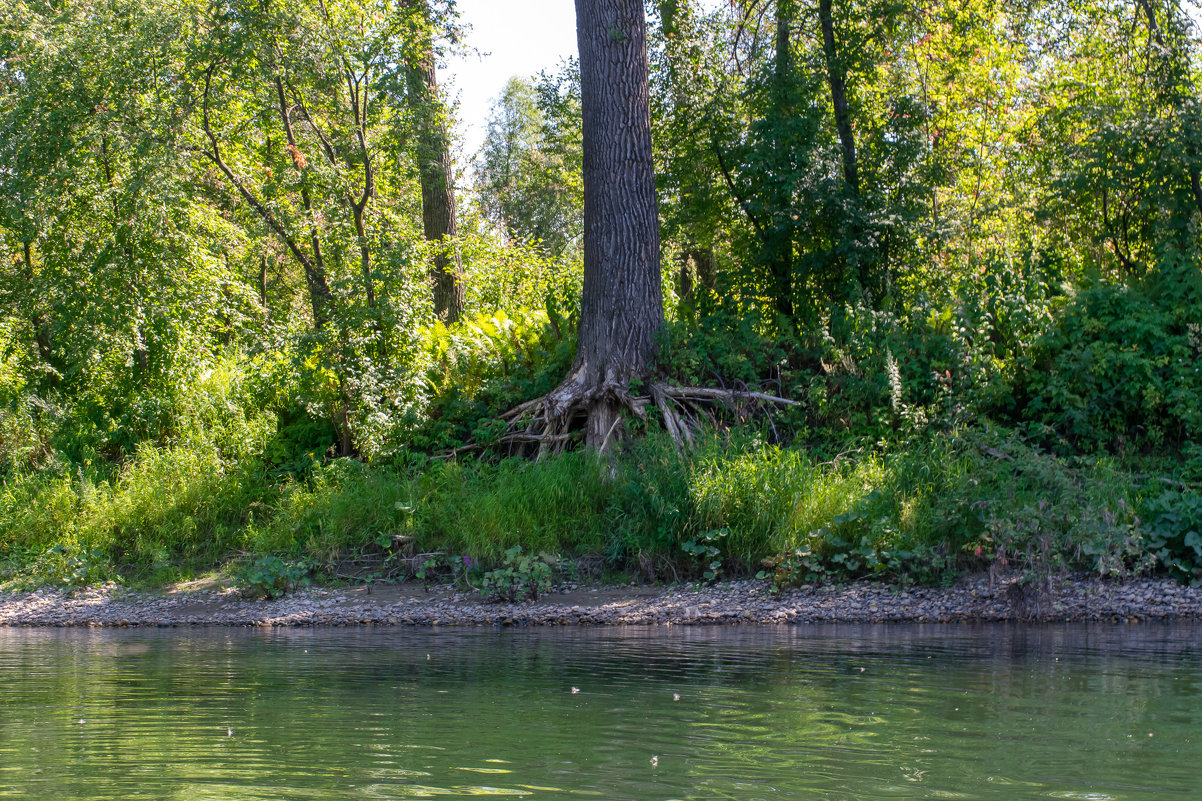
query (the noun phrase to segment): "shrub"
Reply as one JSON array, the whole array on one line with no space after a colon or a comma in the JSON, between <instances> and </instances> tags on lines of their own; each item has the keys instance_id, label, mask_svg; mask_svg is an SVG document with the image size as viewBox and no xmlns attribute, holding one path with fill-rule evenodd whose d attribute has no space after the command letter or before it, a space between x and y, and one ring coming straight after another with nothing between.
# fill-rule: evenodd
<instances>
[{"instance_id":1,"label":"shrub","mask_svg":"<svg viewBox=\"0 0 1202 801\"><path fill-rule=\"evenodd\" d=\"M1083 289L1060 313L1054 327L1034 348L1032 368L1024 374L1025 418L1045 424L1067 440L1086 448L1169 445L1202 438L1202 373L1197 366L1202 355L1202 305L1187 300L1197 295L1184 291L1171 298L1154 290L1152 279L1142 283L1098 284Z\"/></svg>"},{"instance_id":2,"label":"shrub","mask_svg":"<svg viewBox=\"0 0 1202 801\"><path fill-rule=\"evenodd\" d=\"M519 544L507 550L500 566L483 574L481 581L480 590L489 600L514 602L526 598L536 600L540 593L545 593L550 590L552 573L550 564L545 557L525 554Z\"/></svg>"},{"instance_id":3,"label":"shrub","mask_svg":"<svg viewBox=\"0 0 1202 801\"><path fill-rule=\"evenodd\" d=\"M1045 576L1063 568L1086 569L1102 574L1120 574L1143 569L1135 508L1136 483L1128 473L1107 460L1075 461L1043 452L1005 431L969 431L927 436L881 458L880 471L796 542L771 560L778 580L786 583L828 577L851 577L877 574L934 582L960 569L983 568L991 564Z\"/></svg>"},{"instance_id":4,"label":"shrub","mask_svg":"<svg viewBox=\"0 0 1202 801\"><path fill-rule=\"evenodd\" d=\"M312 564L304 560L285 560L274 554L257 558L243 565L234 575L234 583L245 597L275 599L310 583Z\"/></svg>"},{"instance_id":5,"label":"shrub","mask_svg":"<svg viewBox=\"0 0 1202 801\"><path fill-rule=\"evenodd\" d=\"M215 564L234 549L250 511L270 500L272 491L263 474L254 470L253 463L234 469L209 446L158 448L144 444L119 474L106 477L78 468L72 473L49 471L17 478L0 487L0 546L30 549L37 554L57 545L75 552L99 552L124 575L138 579L163 579Z\"/></svg>"},{"instance_id":6,"label":"shrub","mask_svg":"<svg viewBox=\"0 0 1202 801\"><path fill-rule=\"evenodd\" d=\"M495 440L495 415L527 399L544 394L556 386L569 367L575 348L575 323L549 302L546 310L518 309L509 314L501 312L465 319L451 329L439 322L423 332L427 366L424 377L429 401L420 418L412 418L408 444L411 449L428 452L451 449L470 440L486 443Z\"/></svg>"},{"instance_id":7,"label":"shrub","mask_svg":"<svg viewBox=\"0 0 1202 801\"><path fill-rule=\"evenodd\" d=\"M0 577L0 582L14 589L30 589L45 585L70 592L81 588L111 580L122 581L122 577L115 570L107 554L101 551L58 544L41 550L18 547L9 551L6 567Z\"/></svg>"},{"instance_id":8,"label":"shrub","mask_svg":"<svg viewBox=\"0 0 1202 801\"><path fill-rule=\"evenodd\" d=\"M1144 519L1142 527L1146 541L1147 551L1176 579L1193 587L1202 586L1202 494L1169 490L1146 502L1142 510Z\"/></svg>"}]
</instances>

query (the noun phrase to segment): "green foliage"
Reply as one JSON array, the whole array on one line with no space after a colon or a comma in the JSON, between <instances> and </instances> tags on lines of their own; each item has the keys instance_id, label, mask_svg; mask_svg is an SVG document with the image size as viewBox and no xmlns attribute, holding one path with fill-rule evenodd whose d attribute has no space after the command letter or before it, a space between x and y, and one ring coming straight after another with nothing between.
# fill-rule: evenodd
<instances>
[{"instance_id":1,"label":"green foliage","mask_svg":"<svg viewBox=\"0 0 1202 801\"><path fill-rule=\"evenodd\" d=\"M561 553L573 555L601 551L606 541L606 506L614 490L600 479L600 466L586 453L570 453L558 458L531 464L519 459L507 459L495 465L482 462L435 462L412 480L413 524L421 549L467 554L488 562L499 560L508 548L520 544L531 553Z\"/></svg>"},{"instance_id":2,"label":"green foliage","mask_svg":"<svg viewBox=\"0 0 1202 801\"><path fill-rule=\"evenodd\" d=\"M332 422L325 418L315 417L304 407L298 405L286 408L279 413L277 430L264 446L263 458L278 474L298 477L307 476L329 454L336 451L338 433Z\"/></svg>"},{"instance_id":3,"label":"green foliage","mask_svg":"<svg viewBox=\"0 0 1202 801\"><path fill-rule=\"evenodd\" d=\"M1085 448L1111 447L1174 446L1186 441L1202 439L1202 409L1196 400L1202 396L1202 375L1197 367L1202 351L1202 281L1196 266L1150 277L1138 283L1098 284L1084 288L1057 314L1056 323L1032 350L1032 369L1023 376L1028 403L1020 412L1026 420L1045 424L1072 443ZM1172 285L1159 291L1156 284Z\"/></svg>"},{"instance_id":4,"label":"green foliage","mask_svg":"<svg viewBox=\"0 0 1202 801\"><path fill-rule=\"evenodd\" d=\"M468 234L461 237L460 244L465 272L467 307L482 315L496 312L517 316L528 310L552 306L569 317L579 305L582 281L582 262L578 255L549 256L530 246L503 244L488 236Z\"/></svg>"},{"instance_id":5,"label":"green foliage","mask_svg":"<svg viewBox=\"0 0 1202 801\"><path fill-rule=\"evenodd\" d=\"M705 438L689 458L680 458L663 436L632 444L605 467L588 453L570 453L538 462L417 460L401 469L343 459L315 465L308 475L275 488L270 471L231 470L209 451L144 449L119 476L106 481L46 473L9 482L0 495L0 542L10 580L96 581L122 575L138 581L160 581L215 567L238 550L322 568L385 549L398 533L412 539L416 552L465 555L421 568L429 575L470 576L457 559L519 567L508 554L605 554L611 569L640 571L647 579L748 574L770 556L778 584L875 576L936 583L960 570L993 566L1041 577L1066 568L1117 576L1148 570L1155 555L1163 564L1191 571L1186 530L1171 528L1192 508L1184 501L1141 502L1133 474L1111 459L1052 456L1007 432L929 433L874 453L854 448L834 458L742 439Z\"/></svg>"},{"instance_id":6,"label":"green foliage","mask_svg":"<svg viewBox=\"0 0 1202 801\"><path fill-rule=\"evenodd\" d=\"M438 322L425 332L427 363L425 380L430 399L424 411L424 418L410 434L410 448L433 451L452 448L469 439L486 444L494 440L497 433L495 415L523 401L546 393L559 384L575 352L575 323L549 302L546 310L516 310L510 315L502 311L465 319L451 329Z\"/></svg>"},{"instance_id":7,"label":"green foliage","mask_svg":"<svg viewBox=\"0 0 1202 801\"><path fill-rule=\"evenodd\" d=\"M55 452L51 443L53 432L52 420L56 410L37 397L22 394L14 397L6 407L0 407L0 478L39 470L49 466L55 461Z\"/></svg>"},{"instance_id":8,"label":"green foliage","mask_svg":"<svg viewBox=\"0 0 1202 801\"><path fill-rule=\"evenodd\" d=\"M303 586L308 586L311 580L312 564L304 560L287 560L275 555L269 555L256 558L242 565L234 574L234 584L245 597L253 599L261 598L276 599Z\"/></svg>"},{"instance_id":9,"label":"green foliage","mask_svg":"<svg viewBox=\"0 0 1202 801\"><path fill-rule=\"evenodd\" d=\"M479 561L469 556L452 556L435 552L421 562L412 575L428 588L433 580L447 580L466 589L476 589L473 579L478 580L482 573Z\"/></svg>"},{"instance_id":10,"label":"green foliage","mask_svg":"<svg viewBox=\"0 0 1202 801\"><path fill-rule=\"evenodd\" d=\"M720 575L723 561L719 544L730 532L725 529L717 529L701 533L695 538L681 543L681 548L690 558L698 563L703 578L707 581L716 581Z\"/></svg>"},{"instance_id":11,"label":"green foliage","mask_svg":"<svg viewBox=\"0 0 1202 801\"><path fill-rule=\"evenodd\" d=\"M728 534L720 541L725 554L744 565L754 565L766 555L785 549L803 541L807 532L847 509L849 503L880 481L880 466L876 459L866 459L857 464L847 461L827 466L816 464L799 451L742 444L727 451L714 449L695 464L691 485L699 526L704 530L728 530Z\"/></svg>"},{"instance_id":12,"label":"green foliage","mask_svg":"<svg viewBox=\"0 0 1202 801\"><path fill-rule=\"evenodd\" d=\"M1194 587L1202 586L1202 494L1169 490L1145 502L1141 510L1144 521L1142 526L1146 540L1146 549L1169 574L1180 581Z\"/></svg>"},{"instance_id":13,"label":"green foliage","mask_svg":"<svg viewBox=\"0 0 1202 801\"><path fill-rule=\"evenodd\" d=\"M107 581L122 582L122 578L115 570L108 555L102 551L56 544L42 550L17 547L14 551L10 551L6 560L8 564L0 574L0 585L10 590L33 589L43 585L70 592Z\"/></svg>"},{"instance_id":14,"label":"green foliage","mask_svg":"<svg viewBox=\"0 0 1202 801\"><path fill-rule=\"evenodd\" d=\"M380 0L275 6L122 0L49 6L17 0L0 11L0 557L9 580L74 586L115 577L166 581L246 552L262 557L265 586L299 560L318 567L382 552L401 533L423 550L513 566L508 553L604 554L608 567L658 577L740 575L769 557L779 582L875 576L941 582L960 569L1089 570L1108 575L1148 570L1153 559L1183 580L1199 580L1195 494L1142 496L1136 473L1193 485L1202 474L1202 272L1202 136L1197 29L1174 4L1088 2L1015 10L994 0L968 0L922 11L871 0L834 4L830 21L791 2L722 5L659 2L649 50L665 277L678 279L654 377L685 385L763 389L801 402L762 423L725 409L686 456L661 436L617 445L604 466L585 452L539 461L434 458L470 443L494 444L506 428L498 413L554 388L572 364L581 298L581 118L577 67L512 84L498 105L478 173L479 207L460 210L461 236L427 243L418 198L419 131L430 109L407 101L406 71L439 40L458 41L453 8ZM467 311L451 326L433 319L428 265L447 254L462 261Z\"/></svg>"},{"instance_id":15,"label":"green foliage","mask_svg":"<svg viewBox=\"0 0 1202 801\"><path fill-rule=\"evenodd\" d=\"M1147 569L1135 507L1135 483L1128 472L1105 460L1074 461L1041 452L1012 435L965 432L921 438L879 462L879 468L837 507L775 557L770 565L779 583L877 575L925 582L940 579L953 571L992 565L1042 576L1063 569L1085 569L1104 575L1122 575Z\"/></svg>"},{"instance_id":16,"label":"green foliage","mask_svg":"<svg viewBox=\"0 0 1202 801\"><path fill-rule=\"evenodd\" d=\"M547 593L551 587L552 565L545 556L524 554L521 545L516 545L506 550L500 566L483 574L480 585L480 592L490 600L514 602L527 598L535 601L541 593Z\"/></svg>"},{"instance_id":17,"label":"green foliage","mask_svg":"<svg viewBox=\"0 0 1202 801\"><path fill-rule=\"evenodd\" d=\"M0 545L42 551L55 545L83 552L101 552L124 575L135 580L167 580L200 567L210 568L236 548L240 532L256 506L271 498L272 490L255 472L227 464L209 447L180 447L165 449L142 446L132 461L114 477L101 477L82 471L38 474L11 479L0 490Z\"/></svg>"},{"instance_id":18,"label":"green foliage","mask_svg":"<svg viewBox=\"0 0 1202 801\"><path fill-rule=\"evenodd\" d=\"M504 233L510 243L528 246L533 251L557 257L580 251L583 228L583 181L578 86L573 86L570 72L563 78L566 94L555 79L545 76L537 88L529 79L511 77L491 111L485 139L477 166L476 185L484 216ZM567 109L563 108L574 97L575 103Z\"/></svg>"},{"instance_id":19,"label":"green foliage","mask_svg":"<svg viewBox=\"0 0 1202 801\"><path fill-rule=\"evenodd\" d=\"M362 463L346 458L315 466L306 478L286 483L271 506L263 511L261 518L242 532L242 542L254 552L286 554L293 557L306 556L321 565L330 565L369 548L380 549L373 544L377 538L409 531L411 489L401 482L396 474L388 470L375 470Z\"/></svg>"},{"instance_id":20,"label":"green foliage","mask_svg":"<svg viewBox=\"0 0 1202 801\"><path fill-rule=\"evenodd\" d=\"M797 352L797 346L787 338L779 339L768 336L756 327L752 319L727 312L719 312L696 321L677 321L670 323L663 337L659 363L660 371L683 385L706 386L716 384L731 386L749 386L780 374L781 365L789 366L789 357Z\"/></svg>"}]
</instances>

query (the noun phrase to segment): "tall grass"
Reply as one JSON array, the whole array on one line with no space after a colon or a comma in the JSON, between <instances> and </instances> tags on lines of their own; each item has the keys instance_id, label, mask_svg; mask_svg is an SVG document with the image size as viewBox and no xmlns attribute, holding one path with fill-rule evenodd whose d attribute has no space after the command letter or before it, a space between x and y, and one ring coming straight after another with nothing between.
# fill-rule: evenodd
<instances>
[{"instance_id":1,"label":"tall grass","mask_svg":"<svg viewBox=\"0 0 1202 801\"><path fill-rule=\"evenodd\" d=\"M885 469L875 455L856 462L818 464L807 458L804 452L773 447L744 452L712 451L695 466L691 483L700 529L730 529L726 544L730 555L749 565L769 554L798 547L815 531L835 517L848 511L853 504L883 483Z\"/></svg>"},{"instance_id":2,"label":"tall grass","mask_svg":"<svg viewBox=\"0 0 1202 801\"><path fill-rule=\"evenodd\" d=\"M539 461L428 460L415 467L378 466L338 459L299 477L276 478L253 460L230 461L202 438L169 447L142 446L117 476L105 479L63 471L11 476L0 490L0 553L14 571L52 548L81 549L122 575L153 581L210 569L242 554L289 554L331 566L348 557L378 550L393 534L409 534L420 551L440 551L495 563L510 545L569 557L600 553L615 570L668 562L676 575L690 575L691 559L683 545L717 532L727 574L753 573L763 559L804 549L827 559L850 547L885 554L937 555L946 563L972 567L1003 551L1017 559L1052 554L1060 563L1111 572L1133 567L1140 531L1134 511L1140 503L1140 483L1116 463L1099 458L1080 463L1041 453L1007 432L931 435L892 450L823 462L799 449L783 449L715 436L684 457L659 436L632 443L611 461L581 451Z\"/></svg>"},{"instance_id":3,"label":"tall grass","mask_svg":"<svg viewBox=\"0 0 1202 801\"><path fill-rule=\"evenodd\" d=\"M51 548L90 551L105 560L109 571L163 580L214 565L236 549L249 512L269 499L273 489L259 476L232 469L213 448L199 446L158 448L142 444L133 460L113 478L103 479L83 472L44 472L28 476L10 476L0 492L0 554L37 554Z\"/></svg>"}]
</instances>

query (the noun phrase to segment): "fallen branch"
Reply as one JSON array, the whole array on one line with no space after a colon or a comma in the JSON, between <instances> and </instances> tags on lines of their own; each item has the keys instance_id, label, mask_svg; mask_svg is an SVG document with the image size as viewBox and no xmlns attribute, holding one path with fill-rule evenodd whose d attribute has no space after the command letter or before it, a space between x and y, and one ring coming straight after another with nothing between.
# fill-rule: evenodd
<instances>
[{"instance_id":1,"label":"fallen branch","mask_svg":"<svg viewBox=\"0 0 1202 801\"><path fill-rule=\"evenodd\" d=\"M503 420L510 420L518 417L525 412L536 407L545 400L545 396L524 402L504 413L499 418Z\"/></svg>"},{"instance_id":2,"label":"fallen branch","mask_svg":"<svg viewBox=\"0 0 1202 801\"><path fill-rule=\"evenodd\" d=\"M1155 480L1172 487L1183 490L1202 488L1202 483L1194 482L1187 482L1167 477L1153 475L1140 473L1141 474L1132 474L1131 478L1137 480Z\"/></svg>"},{"instance_id":3,"label":"fallen branch","mask_svg":"<svg viewBox=\"0 0 1202 801\"><path fill-rule=\"evenodd\" d=\"M992 447L985 445L981 445L979 449L983 454L998 460L1010 462L1014 461L1013 457Z\"/></svg>"},{"instance_id":4,"label":"fallen branch","mask_svg":"<svg viewBox=\"0 0 1202 801\"><path fill-rule=\"evenodd\" d=\"M504 443L527 442L533 443L552 442L561 442L576 438L579 436L577 432L571 432L558 434L548 433L539 434L527 432L516 432L502 436L497 443Z\"/></svg>"},{"instance_id":5,"label":"fallen branch","mask_svg":"<svg viewBox=\"0 0 1202 801\"><path fill-rule=\"evenodd\" d=\"M462 453L478 450L481 450L483 446L475 443L471 443L467 445L460 446L434 456L431 458L439 459L454 458Z\"/></svg>"},{"instance_id":6,"label":"fallen branch","mask_svg":"<svg viewBox=\"0 0 1202 801\"><path fill-rule=\"evenodd\" d=\"M665 395L676 400L707 400L730 401L736 399L744 399L791 406L799 406L800 402L758 392L688 387L671 387L665 386L663 390Z\"/></svg>"}]
</instances>

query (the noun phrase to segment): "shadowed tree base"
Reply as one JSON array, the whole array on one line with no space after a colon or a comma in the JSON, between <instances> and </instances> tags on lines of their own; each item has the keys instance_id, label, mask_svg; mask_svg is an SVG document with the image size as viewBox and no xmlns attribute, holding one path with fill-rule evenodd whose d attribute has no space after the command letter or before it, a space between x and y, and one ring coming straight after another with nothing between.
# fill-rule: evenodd
<instances>
[{"instance_id":1,"label":"shadowed tree base","mask_svg":"<svg viewBox=\"0 0 1202 801\"><path fill-rule=\"evenodd\" d=\"M628 383L615 381L592 384L570 378L547 395L520 404L501 416L508 424L508 431L496 443L514 453L543 455L561 452L581 440L601 452L623 435L623 421L627 412L643 422L649 422L648 408L657 409L660 421L680 452L691 447L698 432L705 426L717 427L716 408L731 409L741 421L755 416L767 405L797 406L799 402L763 393L699 387L680 387L659 383L651 384L649 395L631 395Z\"/></svg>"}]
</instances>

